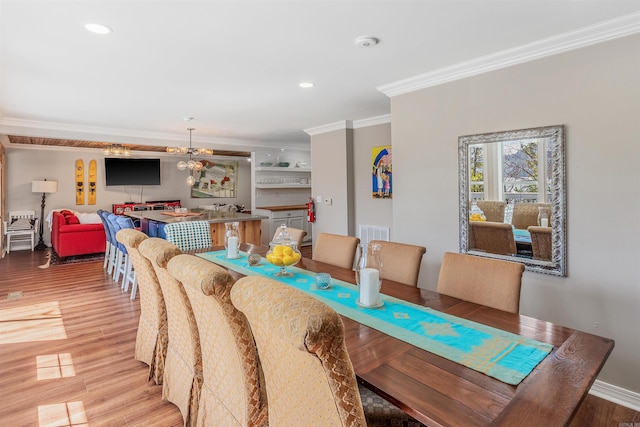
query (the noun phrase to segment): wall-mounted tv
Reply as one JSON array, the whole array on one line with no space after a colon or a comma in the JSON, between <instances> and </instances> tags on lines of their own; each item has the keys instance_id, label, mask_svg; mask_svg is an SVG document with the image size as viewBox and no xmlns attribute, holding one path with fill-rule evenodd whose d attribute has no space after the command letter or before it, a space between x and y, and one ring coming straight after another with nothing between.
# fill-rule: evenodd
<instances>
[{"instance_id":1,"label":"wall-mounted tv","mask_svg":"<svg viewBox=\"0 0 640 427\"><path fill-rule=\"evenodd\" d=\"M105 170L106 186L131 185L160 185L160 159L128 158L105 158Z\"/></svg>"}]
</instances>

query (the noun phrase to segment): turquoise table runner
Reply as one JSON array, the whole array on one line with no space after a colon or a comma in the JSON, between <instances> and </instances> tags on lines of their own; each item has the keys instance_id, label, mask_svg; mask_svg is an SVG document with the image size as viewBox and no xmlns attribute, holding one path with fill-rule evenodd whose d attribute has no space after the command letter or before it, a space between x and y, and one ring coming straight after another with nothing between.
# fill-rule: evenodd
<instances>
[{"instance_id":1,"label":"turquoise table runner","mask_svg":"<svg viewBox=\"0 0 640 427\"><path fill-rule=\"evenodd\" d=\"M342 315L413 345L488 375L509 384L517 385L549 354L553 347L544 343L444 313L382 294L381 298L384 304L381 308L364 308L357 305L356 301L359 297L358 286L335 279L331 280L332 287L327 290L317 289L314 284L315 273L295 267L287 267L295 276L282 278L272 276L281 268L272 265L263 258L259 266L249 266L246 253L241 252L241 258L233 260L226 259L226 250L196 254L208 260L246 275L257 275L271 278L287 284L314 296L328 305Z\"/></svg>"},{"instance_id":2,"label":"turquoise table runner","mask_svg":"<svg viewBox=\"0 0 640 427\"><path fill-rule=\"evenodd\" d=\"M531 236L528 230L517 229L513 229L514 239L516 242L525 243L531 243Z\"/></svg>"}]
</instances>

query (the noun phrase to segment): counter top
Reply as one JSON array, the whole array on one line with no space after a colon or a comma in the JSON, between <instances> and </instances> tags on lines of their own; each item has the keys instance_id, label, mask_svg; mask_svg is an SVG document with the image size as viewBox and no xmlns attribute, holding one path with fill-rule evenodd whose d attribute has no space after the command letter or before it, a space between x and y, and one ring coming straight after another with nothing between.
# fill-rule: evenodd
<instances>
[{"instance_id":1,"label":"counter top","mask_svg":"<svg viewBox=\"0 0 640 427\"><path fill-rule=\"evenodd\" d=\"M169 223L189 221L206 221L210 223L219 223L249 221L268 219L267 217L260 215L240 213L238 212L226 212L203 209L190 209L189 212L202 213L198 216L179 216L179 217L164 215L162 210L148 211L137 211L127 212L126 215L132 218L149 220L161 223Z\"/></svg>"},{"instance_id":2,"label":"counter top","mask_svg":"<svg viewBox=\"0 0 640 427\"><path fill-rule=\"evenodd\" d=\"M257 207L256 209L266 210L273 211L297 210L306 210L307 206L304 204L302 205L295 205L281 206L277 206Z\"/></svg>"}]
</instances>

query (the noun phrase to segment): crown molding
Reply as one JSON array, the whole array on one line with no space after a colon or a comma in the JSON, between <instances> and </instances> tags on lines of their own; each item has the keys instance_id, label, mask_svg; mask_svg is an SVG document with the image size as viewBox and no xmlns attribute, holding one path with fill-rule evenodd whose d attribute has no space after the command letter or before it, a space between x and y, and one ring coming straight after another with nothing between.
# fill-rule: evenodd
<instances>
[{"instance_id":1,"label":"crown molding","mask_svg":"<svg viewBox=\"0 0 640 427\"><path fill-rule=\"evenodd\" d=\"M377 87L379 91L390 97L404 94L430 87L530 61L561 53L633 34L640 32L640 12L636 12L575 30L510 49L505 50L492 54L420 75Z\"/></svg>"},{"instance_id":2,"label":"crown molding","mask_svg":"<svg viewBox=\"0 0 640 427\"><path fill-rule=\"evenodd\" d=\"M349 129L353 129L353 125L352 121L344 120L345 121L340 121L332 123L311 128L306 129L302 130L309 135L312 136L329 132L339 130Z\"/></svg>"},{"instance_id":3,"label":"crown molding","mask_svg":"<svg viewBox=\"0 0 640 427\"><path fill-rule=\"evenodd\" d=\"M384 115L353 121L353 129L357 129L376 125L385 124L391 123L391 114Z\"/></svg>"}]
</instances>

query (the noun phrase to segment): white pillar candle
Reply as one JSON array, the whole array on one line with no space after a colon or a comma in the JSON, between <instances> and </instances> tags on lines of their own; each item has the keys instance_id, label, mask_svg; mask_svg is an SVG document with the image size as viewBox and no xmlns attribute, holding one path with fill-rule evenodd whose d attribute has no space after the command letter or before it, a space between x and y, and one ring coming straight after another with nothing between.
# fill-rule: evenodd
<instances>
[{"instance_id":1,"label":"white pillar candle","mask_svg":"<svg viewBox=\"0 0 640 427\"><path fill-rule=\"evenodd\" d=\"M228 238L228 249L227 258L233 259L234 258L238 258L239 254L238 253L238 237L232 236Z\"/></svg>"},{"instance_id":2,"label":"white pillar candle","mask_svg":"<svg viewBox=\"0 0 640 427\"><path fill-rule=\"evenodd\" d=\"M544 217L542 218L541 219L541 226L544 227L548 227L548 218Z\"/></svg>"},{"instance_id":3,"label":"white pillar candle","mask_svg":"<svg viewBox=\"0 0 640 427\"><path fill-rule=\"evenodd\" d=\"M371 306L378 304L379 300L379 271L372 268L363 268L360 273L360 303L364 305Z\"/></svg>"}]
</instances>

